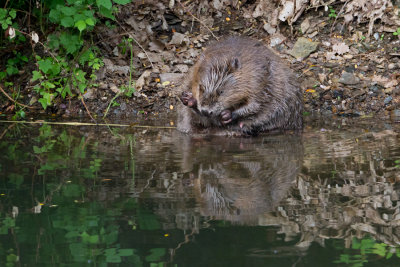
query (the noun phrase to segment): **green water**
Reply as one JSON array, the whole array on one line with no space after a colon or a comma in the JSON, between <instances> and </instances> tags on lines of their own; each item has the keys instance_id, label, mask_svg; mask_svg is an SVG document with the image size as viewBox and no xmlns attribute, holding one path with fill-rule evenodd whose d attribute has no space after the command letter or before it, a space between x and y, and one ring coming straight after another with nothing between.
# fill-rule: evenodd
<instances>
[{"instance_id":1,"label":"green water","mask_svg":"<svg viewBox=\"0 0 400 267\"><path fill-rule=\"evenodd\" d=\"M191 137L180 134L173 129L50 125L35 125L0 123L0 266L400 266L400 151L399 124L362 119L320 119L307 121L303 135L267 135L250 138L204 137Z\"/></svg>"}]
</instances>

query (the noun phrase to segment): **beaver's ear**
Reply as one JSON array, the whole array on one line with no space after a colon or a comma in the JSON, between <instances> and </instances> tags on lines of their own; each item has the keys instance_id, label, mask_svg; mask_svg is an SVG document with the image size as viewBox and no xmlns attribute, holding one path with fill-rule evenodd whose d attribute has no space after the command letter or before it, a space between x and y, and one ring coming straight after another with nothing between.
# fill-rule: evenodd
<instances>
[{"instance_id":1,"label":"beaver's ear","mask_svg":"<svg viewBox=\"0 0 400 267\"><path fill-rule=\"evenodd\" d=\"M233 72L240 68L241 66L241 64L238 58L234 57L234 59L233 57L230 63L230 71Z\"/></svg>"}]
</instances>

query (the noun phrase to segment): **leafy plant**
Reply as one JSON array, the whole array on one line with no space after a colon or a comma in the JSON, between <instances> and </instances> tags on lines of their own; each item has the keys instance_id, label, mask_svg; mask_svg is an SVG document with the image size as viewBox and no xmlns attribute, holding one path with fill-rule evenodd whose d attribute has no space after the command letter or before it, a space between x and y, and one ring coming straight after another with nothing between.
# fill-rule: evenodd
<instances>
[{"instance_id":1,"label":"leafy plant","mask_svg":"<svg viewBox=\"0 0 400 267\"><path fill-rule=\"evenodd\" d=\"M396 165L395 166L396 168L400 168L400 159L394 161Z\"/></svg>"},{"instance_id":2,"label":"leafy plant","mask_svg":"<svg viewBox=\"0 0 400 267\"><path fill-rule=\"evenodd\" d=\"M125 86L121 87L121 91L124 91L121 93L124 93L127 97L131 97L132 95L135 91L135 83L132 78L132 74L134 70L133 67L133 44L132 46L133 39L131 38L124 39L126 38L124 38L119 46L121 47L122 53L123 54L127 54L129 51L130 55L130 63L129 78L129 82L128 86Z\"/></svg>"},{"instance_id":3,"label":"leafy plant","mask_svg":"<svg viewBox=\"0 0 400 267\"><path fill-rule=\"evenodd\" d=\"M329 6L329 15L327 15L331 18L337 18L337 15L335 9L331 6Z\"/></svg>"},{"instance_id":4,"label":"leafy plant","mask_svg":"<svg viewBox=\"0 0 400 267\"><path fill-rule=\"evenodd\" d=\"M12 24L12 20L16 18L16 10L12 9L8 9L10 10L4 8L0 8L0 21L1 27L4 31L5 30Z\"/></svg>"},{"instance_id":5,"label":"leafy plant","mask_svg":"<svg viewBox=\"0 0 400 267\"><path fill-rule=\"evenodd\" d=\"M397 29L395 32L393 32L394 37L395 36L400 36L400 27L398 28Z\"/></svg>"},{"instance_id":6,"label":"leafy plant","mask_svg":"<svg viewBox=\"0 0 400 267\"><path fill-rule=\"evenodd\" d=\"M49 0L40 2L31 9L26 7L24 1L10 1L9 6L14 7L0 9L0 23L3 30L10 29L18 36L27 36L35 43L34 50L37 45L43 46L45 52L39 55L34 52L37 69L32 72L32 82L35 82L34 90L40 97L38 101L44 109L54 104L55 99L59 98L74 97L83 94L87 88L91 87L96 77L94 72L100 69L104 64L100 56L99 49L94 45L90 35L96 25L101 22L101 18L115 19L114 15L118 10L115 4L127 4L132 0ZM36 14L32 17L39 19L34 26L40 25L42 43L39 40L39 35L33 32L27 33L20 30L18 24L14 21L17 16L17 11ZM9 76L18 74L20 69L29 61L28 57L15 51L15 56L7 60L6 68L0 72L0 80L6 80ZM10 46L14 39L11 36L5 40ZM18 117L23 117L24 113L20 111ZM130 88L132 83L130 80Z\"/></svg>"}]
</instances>

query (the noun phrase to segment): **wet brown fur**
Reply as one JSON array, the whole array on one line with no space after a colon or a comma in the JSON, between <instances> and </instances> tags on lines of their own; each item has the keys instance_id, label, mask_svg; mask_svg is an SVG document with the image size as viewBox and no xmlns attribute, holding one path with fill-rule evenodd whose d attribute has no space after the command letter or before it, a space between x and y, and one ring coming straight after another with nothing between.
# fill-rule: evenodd
<instances>
[{"instance_id":1,"label":"wet brown fur","mask_svg":"<svg viewBox=\"0 0 400 267\"><path fill-rule=\"evenodd\" d=\"M275 130L297 130L302 128L302 113L303 107L301 91L294 75L281 59L268 48L258 41L242 37L229 37L221 41L213 43L206 49L192 69L183 86L181 99L185 106L181 107L179 111L178 129L183 132L190 133L200 132L221 133L225 131L240 134L253 135L261 132Z\"/></svg>"}]
</instances>

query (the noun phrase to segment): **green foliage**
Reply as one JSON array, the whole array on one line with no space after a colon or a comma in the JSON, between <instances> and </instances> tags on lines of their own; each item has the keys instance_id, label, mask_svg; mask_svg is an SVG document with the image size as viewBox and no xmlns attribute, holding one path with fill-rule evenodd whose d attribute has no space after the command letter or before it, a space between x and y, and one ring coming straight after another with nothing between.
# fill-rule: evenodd
<instances>
[{"instance_id":1,"label":"green foliage","mask_svg":"<svg viewBox=\"0 0 400 267\"><path fill-rule=\"evenodd\" d=\"M331 6L329 6L329 15L327 15L331 18L337 18L337 15L335 9Z\"/></svg>"},{"instance_id":2,"label":"green foliage","mask_svg":"<svg viewBox=\"0 0 400 267\"><path fill-rule=\"evenodd\" d=\"M395 36L400 36L400 27L398 28L397 29L395 32L393 32L394 37Z\"/></svg>"},{"instance_id":3,"label":"green foliage","mask_svg":"<svg viewBox=\"0 0 400 267\"><path fill-rule=\"evenodd\" d=\"M393 162L397 165L395 165L396 168L400 168L400 159L396 160Z\"/></svg>"},{"instance_id":4,"label":"green foliage","mask_svg":"<svg viewBox=\"0 0 400 267\"><path fill-rule=\"evenodd\" d=\"M2 29L5 30L12 24L12 20L16 18L16 10L14 9L9 9L0 8L0 24Z\"/></svg>"},{"instance_id":5,"label":"green foliage","mask_svg":"<svg viewBox=\"0 0 400 267\"><path fill-rule=\"evenodd\" d=\"M44 46L45 54L35 55L37 69L32 72L32 82L34 82L34 90L40 97L38 101L44 109L53 104L56 98L74 97L85 92L86 88L91 87L96 77L94 73L104 65L97 48L92 42L91 34L96 24L108 22L103 19L115 19L114 15L118 10L116 5L123 5L132 1L130 0L48 0L40 2L31 9L24 1L19 0L10 2L9 8L0 9L0 25L4 31L10 26L16 29L20 28L16 20L19 10L26 14L32 13L38 19L32 28L40 26L41 32L41 41L40 45ZM7 80L10 76L18 74L29 60L27 56L15 52L13 57L7 60L6 68L0 72L0 80ZM31 40L31 34L16 30L17 36L28 36ZM4 41L11 45L17 38L12 39L8 38ZM24 113L20 111L17 117L24 117ZM26 41L20 37L19 41ZM131 95L131 91L126 94Z\"/></svg>"},{"instance_id":6,"label":"green foliage","mask_svg":"<svg viewBox=\"0 0 400 267\"><path fill-rule=\"evenodd\" d=\"M356 267L360 266L364 266L364 263L368 263L368 256L376 255L383 258L389 259L395 255L400 258L400 248L390 247L387 244L378 242L370 237L366 237L362 239L353 238L351 250L344 254L341 254L339 260L335 261L335 263L344 263Z\"/></svg>"}]
</instances>

